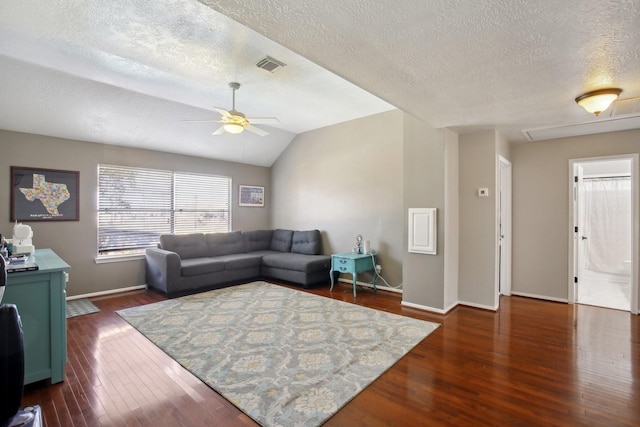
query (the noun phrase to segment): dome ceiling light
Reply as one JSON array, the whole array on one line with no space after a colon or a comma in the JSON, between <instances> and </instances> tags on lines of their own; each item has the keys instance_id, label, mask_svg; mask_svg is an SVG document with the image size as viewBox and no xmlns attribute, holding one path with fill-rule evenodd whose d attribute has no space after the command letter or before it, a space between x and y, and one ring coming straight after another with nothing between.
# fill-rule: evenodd
<instances>
[{"instance_id":1,"label":"dome ceiling light","mask_svg":"<svg viewBox=\"0 0 640 427\"><path fill-rule=\"evenodd\" d=\"M584 108L588 112L596 115L597 116L603 111L607 109L620 94L623 89L615 88L609 88L607 89L602 89L588 92L579 96L575 99L576 103Z\"/></svg>"}]
</instances>

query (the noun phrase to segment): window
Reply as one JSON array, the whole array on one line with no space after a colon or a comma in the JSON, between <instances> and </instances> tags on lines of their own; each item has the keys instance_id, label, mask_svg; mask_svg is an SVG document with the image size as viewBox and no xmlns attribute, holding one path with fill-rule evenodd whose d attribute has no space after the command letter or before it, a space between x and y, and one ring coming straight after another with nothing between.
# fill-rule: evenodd
<instances>
[{"instance_id":1,"label":"window","mask_svg":"<svg viewBox=\"0 0 640 427\"><path fill-rule=\"evenodd\" d=\"M142 253L146 247L157 246L161 234L183 234L195 232L226 232L230 230L231 178L218 176L106 165L99 165L98 202L98 256Z\"/></svg>"}]
</instances>

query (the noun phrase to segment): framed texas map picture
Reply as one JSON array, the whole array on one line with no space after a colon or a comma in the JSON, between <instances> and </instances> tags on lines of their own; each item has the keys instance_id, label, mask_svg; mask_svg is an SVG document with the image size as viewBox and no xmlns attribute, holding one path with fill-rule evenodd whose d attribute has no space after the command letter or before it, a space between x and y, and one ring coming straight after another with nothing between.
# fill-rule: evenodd
<instances>
[{"instance_id":1,"label":"framed texas map picture","mask_svg":"<svg viewBox=\"0 0 640 427\"><path fill-rule=\"evenodd\" d=\"M79 172L37 168L11 166L10 220L30 222L37 221L79 221Z\"/></svg>"}]
</instances>

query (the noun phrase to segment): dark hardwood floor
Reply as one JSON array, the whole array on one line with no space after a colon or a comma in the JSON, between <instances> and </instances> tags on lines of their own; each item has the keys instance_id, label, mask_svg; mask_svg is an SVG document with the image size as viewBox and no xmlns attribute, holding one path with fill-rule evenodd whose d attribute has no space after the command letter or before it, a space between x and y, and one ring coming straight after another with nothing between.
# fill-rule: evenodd
<instances>
[{"instance_id":1,"label":"dark hardwood floor","mask_svg":"<svg viewBox=\"0 0 640 427\"><path fill-rule=\"evenodd\" d=\"M349 284L341 284L330 293L327 285L309 292L390 312L441 323L440 327L329 420L326 426L483 425L518 426L545 425L592 425L597 426L640 425L640 317L625 312L580 305L569 305L519 297L502 297L499 312L493 312L460 306L443 316L403 307L397 294L360 288L355 300ZM23 400L24 405L41 404L47 426L256 426L253 421L155 347L115 313L117 309L151 303L165 298L154 292L140 291L92 300L102 312L68 319L68 359L65 382L53 385L43 383L27 386Z\"/></svg>"}]
</instances>

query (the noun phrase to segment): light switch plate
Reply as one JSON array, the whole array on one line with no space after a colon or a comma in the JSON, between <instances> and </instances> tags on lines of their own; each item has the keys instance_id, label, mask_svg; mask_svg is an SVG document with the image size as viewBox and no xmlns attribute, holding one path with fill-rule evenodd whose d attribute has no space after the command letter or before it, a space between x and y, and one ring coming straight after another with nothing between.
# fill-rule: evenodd
<instances>
[{"instance_id":1,"label":"light switch plate","mask_svg":"<svg viewBox=\"0 0 640 427\"><path fill-rule=\"evenodd\" d=\"M488 188L479 188L478 191L478 196L481 197L488 197L489 195L489 193Z\"/></svg>"}]
</instances>

